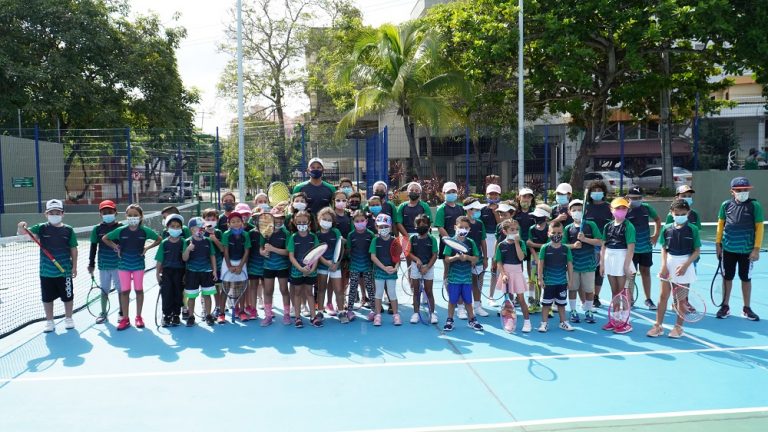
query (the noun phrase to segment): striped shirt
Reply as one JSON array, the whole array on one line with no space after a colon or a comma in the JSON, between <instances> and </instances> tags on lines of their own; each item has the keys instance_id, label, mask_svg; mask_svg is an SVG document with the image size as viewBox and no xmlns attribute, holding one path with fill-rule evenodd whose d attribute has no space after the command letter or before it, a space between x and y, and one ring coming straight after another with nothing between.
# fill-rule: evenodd
<instances>
[{"instance_id":1,"label":"striped shirt","mask_svg":"<svg viewBox=\"0 0 768 432\"><path fill-rule=\"evenodd\" d=\"M573 259L570 248L566 247L562 244L558 247L553 246L550 242L541 247L539 254L539 258L544 266L543 270L544 284L548 286L559 285L564 285L568 283L567 275L568 265Z\"/></svg>"},{"instance_id":2,"label":"striped shirt","mask_svg":"<svg viewBox=\"0 0 768 432\"><path fill-rule=\"evenodd\" d=\"M651 243L651 237L649 221L659 218L654 208L643 202L639 207L630 208L625 219L631 222L635 229L635 238L636 240L635 253L649 253L653 251L653 246Z\"/></svg>"},{"instance_id":3,"label":"striped shirt","mask_svg":"<svg viewBox=\"0 0 768 432\"><path fill-rule=\"evenodd\" d=\"M751 253L754 247L755 237L755 223L762 223L764 219L762 207L758 201L751 199L742 203L732 200L723 202L719 210L718 219L725 221L722 240L722 246L724 250L733 253L739 253L744 254Z\"/></svg>"},{"instance_id":4,"label":"striped shirt","mask_svg":"<svg viewBox=\"0 0 768 432\"><path fill-rule=\"evenodd\" d=\"M481 222L474 219L470 224L470 231L468 237L472 239L476 245L481 245L485 242L487 236L486 235L485 225ZM479 246L478 249L480 253L480 259L482 260L483 256L482 252L482 248L483 247Z\"/></svg>"},{"instance_id":5,"label":"striped shirt","mask_svg":"<svg viewBox=\"0 0 768 432\"><path fill-rule=\"evenodd\" d=\"M386 240L380 236L376 236L372 241L369 249L369 253L376 256L383 266L394 266L395 262L392 258L390 251L391 246L396 239L390 235ZM397 272L390 274L381 269L378 265L373 265L374 279L381 280L395 280L399 277ZM399 266L399 259L397 263Z\"/></svg>"},{"instance_id":6,"label":"striped shirt","mask_svg":"<svg viewBox=\"0 0 768 432\"><path fill-rule=\"evenodd\" d=\"M240 235L235 235L230 229L223 233L222 240L222 244L228 251L230 261L236 260L240 260L245 256L245 251L251 248L250 235L244 231Z\"/></svg>"},{"instance_id":7,"label":"striped shirt","mask_svg":"<svg viewBox=\"0 0 768 432\"><path fill-rule=\"evenodd\" d=\"M159 238L158 234L151 229L143 225L139 225L135 230L128 226L123 226L110 232L106 237L112 241L118 240L120 247L120 258L118 266L118 270L132 271L145 270L144 249L147 240L155 240Z\"/></svg>"},{"instance_id":8,"label":"striped shirt","mask_svg":"<svg viewBox=\"0 0 768 432\"><path fill-rule=\"evenodd\" d=\"M411 246L411 254L419 258L424 265L428 264L432 258L438 251L438 242L431 234L427 233L423 238L417 234L411 235L409 239Z\"/></svg>"},{"instance_id":9,"label":"striped shirt","mask_svg":"<svg viewBox=\"0 0 768 432\"><path fill-rule=\"evenodd\" d=\"M595 256L595 246L589 244L585 242L581 242L581 247L577 249L571 249L573 260L574 272L594 272L597 266L597 262ZM602 240L603 237L601 231L594 222L588 220L584 221L583 230L584 236L590 239L598 239ZM564 243L568 244L572 244L578 241L578 235L581 228L574 223L567 226L564 231Z\"/></svg>"},{"instance_id":10,"label":"striped shirt","mask_svg":"<svg viewBox=\"0 0 768 432\"><path fill-rule=\"evenodd\" d=\"M118 263L119 259L116 252L111 248L107 247L102 241L103 236L123 225L118 222L109 224L103 223L95 226L91 232L90 239L90 244L98 244L98 251L97 255L98 259L98 270L114 270L118 268Z\"/></svg>"},{"instance_id":11,"label":"striped shirt","mask_svg":"<svg viewBox=\"0 0 768 432\"><path fill-rule=\"evenodd\" d=\"M354 230L347 236L347 250L349 251L350 261L350 270L353 272L370 272L372 264L370 257L370 246L375 236L373 232L369 230L361 232Z\"/></svg>"},{"instance_id":12,"label":"striped shirt","mask_svg":"<svg viewBox=\"0 0 768 432\"><path fill-rule=\"evenodd\" d=\"M337 240L343 239L340 230L335 228L332 228L326 232L318 231L316 235L320 244L324 243L328 245L327 251L323 254L323 258L329 261L333 262ZM329 266L327 266L321 262L318 264L318 268L323 270L327 270Z\"/></svg>"},{"instance_id":13,"label":"striped shirt","mask_svg":"<svg viewBox=\"0 0 768 432\"><path fill-rule=\"evenodd\" d=\"M264 258L260 253L261 249L265 243L265 239L259 231L254 229L248 232L251 242L251 246L248 259L247 268L249 275L258 276L263 276L264 272Z\"/></svg>"},{"instance_id":14,"label":"striped shirt","mask_svg":"<svg viewBox=\"0 0 768 432\"><path fill-rule=\"evenodd\" d=\"M449 264L448 281L449 283L460 284L472 284L472 269L473 265L468 261L456 261ZM465 238L462 242L468 249L466 255L475 256L480 256L480 253L474 241L469 238ZM445 258L459 254L455 251L451 247L446 245L443 252Z\"/></svg>"},{"instance_id":15,"label":"striped shirt","mask_svg":"<svg viewBox=\"0 0 768 432\"><path fill-rule=\"evenodd\" d=\"M272 251L266 259L265 258L264 268L270 270L282 270L287 269L292 266L287 255L281 255ZM285 226L281 226L280 228L276 228L265 244L269 244L275 248L280 249L286 249L287 240L290 234Z\"/></svg>"},{"instance_id":16,"label":"striped shirt","mask_svg":"<svg viewBox=\"0 0 768 432\"><path fill-rule=\"evenodd\" d=\"M212 270L210 257L215 255L215 247L212 240L204 237L201 238L192 237L184 240L184 250L191 244L195 246L194 250L189 253L189 257L186 264L186 270L194 272L211 272Z\"/></svg>"},{"instance_id":17,"label":"striped shirt","mask_svg":"<svg viewBox=\"0 0 768 432\"><path fill-rule=\"evenodd\" d=\"M314 233L309 233L305 235L302 235L297 232L290 236L287 242L286 248L289 253L293 253L295 259L300 265L304 266L303 260L309 251L319 244L318 240ZM290 274L292 278L299 278L306 276L294 266L291 266L291 270ZM312 277L317 275L316 269L311 273L305 277Z\"/></svg>"},{"instance_id":18,"label":"striped shirt","mask_svg":"<svg viewBox=\"0 0 768 432\"><path fill-rule=\"evenodd\" d=\"M42 246L51 253L64 270L63 274L44 253L40 248L39 266L40 276L49 278L60 277L70 277L72 273L72 269L71 248L76 248L78 244L76 236L72 227L64 224L60 226L53 226L46 222L28 227L29 231L37 235Z\"/></svg>"},{"instance_id":19,"label":"striped shirt","mask_svg":"<svg viewBox=\"0 0 768 432\"><path fill-rule=\"evenodd\" d=\"M505 240L499 242L497 245L494 259L497 263L517 265L522 263L517 254L517 249L514 243ZM524 241L520 237L517 241L521 248L524 258L527 253L527 248Z\"/></svg>"},{"instance_id":20,"label":"striped shirt","mask_svg":"<svg viewBox=\"0 0 768 432\"><path fill-rule=\"evenodd\" d=\"M701 245L700 237L698 228L695 225L688 223L677 228L674 223L663 226L661 237L661 247L666 250L670 255L677 256L682 256L691 255L696 249L700 249Z\"/></svg>"}]
</instances>

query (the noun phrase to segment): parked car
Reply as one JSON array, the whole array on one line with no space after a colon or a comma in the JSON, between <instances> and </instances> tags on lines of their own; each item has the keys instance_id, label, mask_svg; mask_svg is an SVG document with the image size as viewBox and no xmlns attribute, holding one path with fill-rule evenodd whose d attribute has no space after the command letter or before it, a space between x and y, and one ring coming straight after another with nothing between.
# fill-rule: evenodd
<instances>
[{"instance_id":1,"label":"parked car","mask_svg":"<svg viewBox=\"0 0 768 432\"><path fill-rule=\"evenodd\" d=\"M183 196L186 198L191 198L193 195L194 182L190 181L185 181L177 184L175 189L177 194L181 195L181 191L183 190Z\"/></svg>"},{"instance_id":2,"label":"parked car","mask_svg":"<svg viewBox=\"0 0 768 432\"><path fill-rule=\"evenodd\" d=\"M607 185L609 194L616 195L620 195L620 187L622 183L619 172L615 171L596 171L584 173L584 189L588 188L594 183L602 181ZM623 189L626 191L635 185L633 178L625 176L623 180Z\"/></svg>"},{"instance_id":3,"label":"parked car","mask_svg":"<svg viewBox=\"0 0 768 432\"><path fill-rule=\"evenodd\" d=\"M660 189L662 181L662 167L649 167L638 175L637 184L647 192L654 192ZM692 186L692 173L686 169L679 167L673 167L673 173L674 189L677 189L679 186L686 185Z\"/></svg>"},{"instance_id":4,"label":"parked car","mask_svg":"<svg viewBox=\"0 0 768 432\"><path fill-rule=\"evenodd\" d=\"M161 192L158 197L158 202L164 203L168 203L181 202L180 197L177 192L178 192L178 187L165 187Z\"/></svg>"}]
</instances>

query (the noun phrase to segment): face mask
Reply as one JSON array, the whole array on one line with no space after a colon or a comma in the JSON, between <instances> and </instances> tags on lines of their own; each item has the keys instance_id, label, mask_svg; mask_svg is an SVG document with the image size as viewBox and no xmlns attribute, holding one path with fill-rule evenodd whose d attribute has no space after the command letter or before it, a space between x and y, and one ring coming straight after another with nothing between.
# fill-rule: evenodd
<instances>
[{"instance_id":1,"label":"face mask","mask_svg":"<svg viewBox=\"0 0 768 432\"><path fill-rule=\"evenodd\" d=\"M534 220L537 225L543 224L546 220L546 218L544 217L536 217Z\"/></svg>"},{"instance_id":2,"label":"face mask","mask_svg":"<svg viewBox=\"0 0 768 432\"><path fill-rule=\"evenodd\" d=\"M445 195L445 201L451 203L456 201L458 197L457 193L449 193Z\"/></svg>"},{"instance_id":3,"label":"face mask","mask_svg":"<svg viewBox=\"0 0 768 432\"><path fill-rule=\"evenodd\" d=\"M474 211L472 215L472 218L475 220L479 220L481 217L481 213L478 211Z\"/></svg>"},{"instance_id":4,"label":"face mask","mask_svg":"<svg viewBox=\"0 0 768 432\"><path fill-rule=\"evenodd\" d=\"M234 210L236 204L227 202L222 204L225 211L229 212Z\"/></svg>"},{"instance_id":5,"label":"face mask","mask_svg":"<svg viewBox=\"0 0 768 432\"><path fill-rule=\"evenodd\" d=\"M318 179L322 177L323 173L323 170L317 169L315 170L310 170L310 177L314 179Z\"/></svg>"},{"instance_id":6,"label":"face mask","mask_svg":"<svg viewBox=\"0 0 768 432\"><path fill-rule=\"evenodd\" d=\"M380 191L378 191L374 193L374 196L376 196L380 198L381 199L385 199L386 195L386 192Z\"/></svg>"},{"instance_id":7,"label":"face mask","mask_svg":"<svg viewBox=\"0 0 768 432\"><path fill-rule=\"evenodd\" d=\"M415 201L419 199L420 197L420 193L412 192L408 194L410 201Z\"/></svg>"},{"instance_id":8,"label":"face mask","mask_svg":"<svg viewBox=\"0 0 768 432\"><path fill-rule=\"evenodd\" d=\"M351 201L348 203L348 207L352 210L358 210L360 206L360 202L356 201Z\"/></svg>"},{"instance_id":9,"label":"face mask","mask_svg":"<svg viewBox=\"0 0 768 432\"><path fill-rule=\"evenodd\" d=\"M687 203L689 207L691 207L693 203L693 198L691 197L683 197L682 199Z\"/></svg>"},{"instance_id":10,"label":"face mask","mask_svg":"<svg viewBox=\"0 0 768 432\"><path fill-rule=\"evenodd\" d=\"M233 234L237 235L241 235L243 232L244 231L243 228L236 228L238 229L232 228L231 230Z\"/></svg>"},{"instance_id":11,"label":"face mask","mask_svg":"<svg viewBox=\"0 0 768 432\"><path fill-rule=\"evenodd\" d=\"M353 189L350 187L342 187L341 190L344 193L348 196L352 194L353 193Z\"/></svg>"},{"instance_id":12,"label":"face mask","mask_svg":"<svg viewBox=\"0 0 768 432\"><path fill-rule=\"evenodd\" d=\"M270 207L268 203L267 205L266 203L264 204L260 204L259 206L262 210L263 213L266 213L270 211Z\"/></svg>"},{"instance_id":13,"label":"face mask","mask_svg":"<svg viewBox=\"0 0 768 432\"><path fill-rule=\"evenodd\" d=\"M199 238L203 237L204 232L201 229L197 228L192 228L191 231L193 236ZM169 234L171 234L171 232L169 229Z\"/></svg>"},{"instance_id":14,"label":"face mask","mask_svg":"<svg viewBox=\"0 0 768 432\"><path fill-rule=\"evenodd\" d=\"M523 210L528 210L530 207L530 203L522 202L521 201L520 206Z\"/></svg>"},{"instance_id":15,"label":"face mask","mask_svg":"<svg viewBox=\"0 0 768 432\"><path fill-rule=\"evenodd\" d=\"M561 234L554 234L550 236L550 240L555 243L559 243L562 239L563 235Z\"/></svg>"},{"instance_id":16,"label":"face mask","mask_svg":"<svg viewBox=\"0 0 768 432\"><path fill-rule=\"evenodd\" d=\"M511 234L507 234L506 239L509 241L515 241L517 238L517 233L509 233Z\"/></svg>"},{"instance_id":17,"label":"face mask","mask_svg":"<svg viewBox=\"0 0 768 432\"><path fill-rule=\"evenodd\" d=\"M556 200L559 205L564 205L568 203L568 196L566 195L558 195L560 194L556 195Z\"/></svg>"},{"instance_id":18,"label":"face mask","mask_svg":"<svg viewBox=\"0 0 768 432\"><path fill-rule=\"evenodd\" d=\"M62 219L62 216L60 215L48 215L47 218L48 222L53 225L57 225L61 223Z\"/></svg>"},{"instance_id":19,"label":"face mask","mask_svg":"<svg viewBox=\"0 0 768 432\"><path fill-rule=\"evenodd\" d=\"M182 233L182 229L170 228L168 230L169 235L174 238L178 238Z\"/></svg>"},{"instance_id":20,"label":"face mask","mask_svg":"<svg viewBox=\"0 0 768 432\"><path fill-rule=\"evenodd\" d=\"M378 215L381 212L382 208L381 206L370 206L369 209L374 215Z\"/></svg>"},{"instance_id":21,"label":"face mask","mask_svg":"<svg viewBox=\"0 0 768 432\"><path fill-rule=\"evenodd\" d=\"M595 201L601 201L604 197L604 192L600 191L598 192L592 192L590 193L590 197Z\"/></svg>"},{"instance_id":22,"label":"face mask","mask_svg":"<svg viewBox=\"0 0 768 432\"><path fill-rule=\"evenodd\" d=\"M486 202L490 204L496 204L500 202L500 199L496 199L486 198Z\"/></svg>"},{"instance_id":23,"label":"face mask","mask_svg":"<svg viewBox=\"0 0 768 432\"><path fill-rule=\"evenodd\" d=\"M749 198L749 192L737 192L739 193L735 193L735 197L738 202L746 202Z\"/></svg>"},{"instance_id":24,"label":"face mask","mask_svg":"<svg viewBox=\"0 0 768 432\"><path fill-rule=\"evenodd\" d=\"M617 209L613 211L614 218L617 220L624 220L627 214L627 210L625 209Z\"/></svg>"},{"instance_id":25,"label":"face mask","mask_svg":"<svg viewBox=\"0 0 768 432\"><path fill-rule=\"evenodd\" d=\"M575 211L571 213L572 218L577 221L581 221L583 217L583 213L580 211Z\"/></svg>"},{"instance_id":26,"label":"face mask","mask_svg":"<svg viewBox=\"0 0 768 432\"><path fill-rule=\"evenodd\" d=\"M379 227L378 232L381 236L385 237L389 236L390 232L391 232L391 228L387 228L389 227L385 228L380 228Z\"/></svg>"},{"instance_id":27,"label":"face mask","mask_svg":"<svg viewBox=\"0 0 768 432\"><path fill-rule=\"evenodd\" d=\"M300 232L306 232L308 229L308 224L297 224L297 230Z\"/></svg>"},{"instance_id":28,"label":"face mask","mask_svg":"<svg viewBox=\"0 0 768 432\"><path fill-rule=\"evenodd\" d=\"M300 202L296 202L293 204L293 208L298 211L302 211L306 209L306 203Z\"/></svg>"},{"instance_id":29,"label":"face mask","mask_svg":"<svg viewBox=\"0 0 768 432\"><path fill-rule=\"evenodd\" d=\"M688 215L674 215L674 220L675 224L680 225L681 225L685 224L688 220Z\"/></svg>"},{"instance_id":30,"label":"face mask","mask_svg":"<svg viewBox=\"0 0 768 432\"><path fill-rule=\"evenodd\" d=\"M104 214L106 215L102 215L102 221L105 223L109 224L114 222L116 218L117 217L113 214Z\"/></svg>"},{"instance_id":31,"label":"face mask","mask_svg":"<svg viewBox=\"0 0 768 432\"><path fill-rule=\"evenodd\" d=\"M464 237L468 234L470 230L466 228L458 228L457 230L457 234L462 237Z\"/></svg>"},{"instance_id":32,"label":"face mask","mask_svg":"<svg viewBox=\"0 0 768 432\"><path fill-rule=\"evenodd\" d=\"M642 199L638 199L636 200L632 200L630 201L630 205L632 208L636 208L640 207L642 203Z\"/></svg>"},{"instance_id":33,"label":"face mask","mask_svg":"<svg viewBox=\"0 0 768 432\"><path fill-rule=\"evenodd\" d=\"M134 226L139 225L140 221L141 221L141 217L127 217L126 219L128 224L131 226Z\"/></svg>"},{"instance_id":34,"label":"face mask","mask_svg":"<svg viewBox=\"0 0 768 432\"><path fill-rule=\"evenodd\" d=\"M345 201L336 201L335 204L336 209L344 210L347 206L347 202Z\"/></svg>"},{"instance_id":35,"label":"face mask","mask_svg":"<svg viewBox=\"0 0 768 432\"><path fill-rule=\"evenodd\" d=\"M283 227L284 223L284 221L283 220L279 220L275 219L275 229L279 229Z\"/></svg>"},{"instance_id":36,"label":"face mask","mask_svg":"<svg viewBox=\"0 0 768 432\"><path fill-rule=\"evenodd\" d=\"M429 227L427 226L418 226L417 229L417 233L420 235L425 235L429 231Z\"/></svg>"},{"instance_id":37,"label":"face mask","mask_svg":"<svg viewBox=\"0 0 768 432\"><path fill-rule=\"evenodd\" d=\"M357 230L362 230L366 229L367 225L367 223L365 222L355 222L354 225Z\"/></svg>"},{"instance_id":38,"label":"face mask","mask_svg":"<svg viewBox=\"0 0 768 432\"><path fill-rule=\"evenodd\" d=\"M205 228L212 228L216 225L216 221L204 221L204 224Z\"/></svg>"},{"instance_id":39,"label":"face mask","mask_svg":"<svg viewBox=\"0 0 768 432\"><path fill-rule=\"evenodd\" d=\"M327 230L331 228L333 224L332 221L322 220L319 223L320 227Z\"/></svg>"}]
</instances>

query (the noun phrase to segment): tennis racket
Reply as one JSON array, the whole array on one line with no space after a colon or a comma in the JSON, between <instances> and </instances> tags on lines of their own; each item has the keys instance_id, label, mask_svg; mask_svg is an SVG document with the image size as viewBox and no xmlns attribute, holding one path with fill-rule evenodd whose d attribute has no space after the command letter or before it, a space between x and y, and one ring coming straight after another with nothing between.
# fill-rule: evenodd
<instances>
[{"instance_id":1,"label":"tennis racket","mask_svg":"<svg viewBox=\"0 0 768 432\"><path fill-rule=\"evenodd\" d=\"M627 277L629 284L630 289L629 292L628 297L631 301L631 305L634 306L637 300L638 296L638 291L636 284L636 276L638 272L637 267L636 270L632 275Z\"/></svg>"},{"instance_id":2,"label":"tennis racket","mask_svg":"<svg viewBox=\"0 0 768 432\"><path fill-rule=\"evenodd\" d=\"M410 237L402 235L398 237L401 247L403 256L407 261L407 257L410 255L411 247L411 243L409 238Z\"/></svg>"},{"instance_id":3,"label":"tennis racket","mask_svg":"<svg viewBox=\"0 0 768 432\"><path fill-rule=\"evenodd\" d=\"M258 216L258 229L262 236L267 239L271 236L274 231L274 218L272 214L268 213L263 213Z\"/></svg>"},{"instance_id":4,"label":"tennis racket","mask_svg":"<svg viewBox=\"0 0 768 432\"><path fill-rule=\"evenodd\" d=\"M91 274L91 286L88 292L86 300L86 305L89 313L94 317L98 317L103 313L108 315L110 308L110 303L108 294L104 294L101 288L97 283L94 276Z\"/></svg>"},{"instance_id":5,"label":"tennis racket","mask_svg":"<svg viewBox=\"0 0 768 432\"><path fill-rule=\"evenodd\" d=\"M408 273L410 272L409 268L400 277L400 283L401 289L406 295L410 296L414 295L413 294L410 284L409 274ZM411 265L413 266L416 264L414 263Z\"/></svg>"},{"instance_id":6,"label":"tennis racket","mask_svg":"<svg viewBox=\"0 0 768 432\"><path fill-rule=\"evenodd\" d=\"M589 188L585 188L583 198L583 204L582 219L580 223L579 230L580 233L582 233L584 228L585 220L584 216L586 213L587 205L587 201Z\"/></svg>"},{"instance_id":7,"label":"tennis racket","mask_svg":"<svg viewBox=\"0 0 768 432\"><path fill-rule=\"evenodd\" d=\"M400 273L400 267L401 257L403 253L403 249L401 243L398 238L393 238L390 247L390 256L392 260L392 266L394 266L397 272ZM406 275L407 279L407 273Z\"/></svg>"},{"instance_id":8,"label":"tennis racket","mask_svg":"<svg viewBox=\"0 0 768 432\"><path fill-rule=\"evenodd\" d=\"M239 319L238 314L244 311L237 306L239 305L243 299L247 291L247 281L241 281L237 282L232 282L232 286L227 290L227 297L230 304L229 306L231 313L231 321L233 324Z\"/></svg>"},{"instance_id":9,"label":"tennis racket","mask_svg":"<svg viewBox=\"0 0 768 432\"><path fill-rule=\"evenodd\" d=\"M431 325L431 311L433 310L433 306L430 301L425 289L423 274L419 279L419 284L418 291L417 295L419 296L419 310L418 310L420 322L425 325Z\"/></svg>"},{"instance_id":10,"label":"tennis racket","mask_svg":"<svg viewBox=\"0 0 768 432\"><path fill-rule=\"evenodd\" d=\"M449 246L453 250L460 254L464 254L468 253L468 249L466 245L452 237L446 236L441 239L445 245Z\"/></svg>"},{"instance_id":11,"label":"tennis racket","mask_svg":"<svg viewBox=\"0 0 768 432\"><path fill-rule=\"evenodd\" d=\"M499 315L501 322L501 327L508 333L514 333L516 328L517 319L514 305L510 298L509 293L507 287L504 287L504 300L499 310Z\"/></svg>"},{"instance_id":12,"label":"tennis racket","mask_svg":"<svg viewBox=\"0 0 768 432\"><path fill-rule=\"evenodd\" d=\"M323 243L315 247L308 252L304 257L302 261L305 266L313 266L320 258L324 254L328 248L327 244Z\"/></svg>"},{"instance_id":13,"label":"tennis racket","mask_svg":"<svg viewBox=\"0 0 768 432\"><path fill-rule=\"evenodd\" d=\"M338 237L336 241L334 249L333 260L332 262L335 264L338 264L340 260L341 256L343 241L342 242L342 237ZM328 274L326 280L326 286L328 285L330 278L331 273L329 268Z\"/></svg>"},{"instance_id":14,"label":"tennis racket","mask_svg":"<svg viewBox=\"0 0 768 432\"><path fill-rule=\"evenodd\" d=\"M724 293L722 287L723 283L722 280L723 271L722 270L722 260L723 259L719 258L717 268L713 276L710 286L710 297L712 304L716 307L721 307L724 302ZM722 279L719 282L718 280L718 276Z\"/></svg>"},{"instance_id":15,"label":"tennis racket","mask_svg":"<svg viewBox=\"0 0 768 432\"><path fill-rule=\"evenodd\" d=\"M534 288L534 296L533 300L529 306L529 311L533 313L541 312L542 308L541 303L542 292L540 283L538 278L537 267L537 261L532 260L531 265L531 272L530 279L533 284Z\"/></svg>"},{"instance_id":16,"label":"tennis racket","mask_svg":"<svg viewBox=\"0 0 768 432\"><path fill-rule=\"evenodd\" d=\"M41 250L47 257L56 267L61 273L65 273L64 268L60 265L52 254L48 250L44 248L40 242L32 232L28 228L24 228L25 231L30 238L38 245Z\"/></svg>"},{"instance_id":17,"label":"tennis racket","mask_svg":"<svg viewBox=\"0 0 768 432\"><path fill-rule=\"evenodd\" d=\"M675 282L670 279L660 279L670 284L672 288L672 292L673 308L680 317L685 321L691 323L697 322L703 319L706 313L706 303L700 295L689 287Z\"/></svg>"},{"instance_id":18,"label":"tennis racket","mask_svg":"<svg viewBox=\"0 0 768 432\"><path fill-rule=\"evenodd\" d=\"M623 289L616 295L612 298L608 308L608 319L615 329L625 326L629 322L631 310L631 296L630 291L633 289L634 277L627 277Z\"/></svg>"},{"instance_id":19,"label":"tennis racket","mask_svg":"<svg viewBox=\"0 0 768 432\"><path fill-rule=\"evenodd\" d=\"M289 200L291 194L288 186L281 182L273 182L269 185L267 193L269 200L270 204L272 207L276 206L280 202Z\"/></svg>"},{"instance_id":20,"label":"tennis racket","mask_svg":"<svg viewBox=\"0 0 768 432\"><path fill-rule=\"evenodd\" d=\"M164 327L163 322L162 299L161 289L159 289L155 305L155 312L154 316L155 322L156 327L159 328Z\"/></svg>"}]
</instances>

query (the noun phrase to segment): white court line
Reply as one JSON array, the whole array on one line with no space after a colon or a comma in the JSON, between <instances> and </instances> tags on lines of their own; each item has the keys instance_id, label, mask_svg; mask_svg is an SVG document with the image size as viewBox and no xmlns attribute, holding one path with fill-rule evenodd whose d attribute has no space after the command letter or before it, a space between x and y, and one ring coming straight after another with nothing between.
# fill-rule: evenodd
<instances>
[{"instance_id":1,"label":"white court line","mask_svg":"<svg viewBox=\"0 0 768 432\"><path fill-rule=\"evenodd\" d=\"M393 368L498 363L506 363L535 360L572 359L578 359L602 357L628 357L667 354L681 354L714 352L757 351L768 351L768 345L729 348L723 347L688 349L676 349L596 353L581 353L546 355L500 357L471 359L409 361L386 363L354 364L340 364L305 366L289 366L219 369L204 369L180 371L162 371L81 375L47 376L27 376L15 378L0 378L0 384L15 382L33 382L72 381L157 377L254 373L270 373L316 371L362 369Z\"/></svg>"},{"instance_id":2,"label":"white court line","mask_svg":"<svg viewBox=\"0 0 768 432\"><path fill-rule=\"evenodd\" d=\"M759 407L703 410L636 414L579 417L517 421L513 422L478 424L437 426L431 427L397 428L389 429L361 429L356 432L420 432L445 431L483 430L545 425L574 424L590 422L624 421L629 420L650 420L654 419L688 417L735 414L768 413L768 407Z\"/></svg>"}]
</instances>

